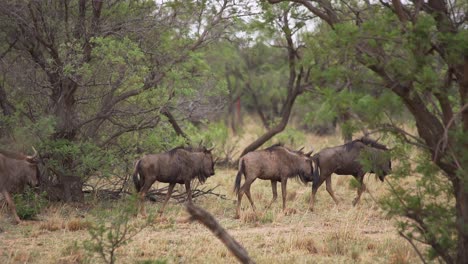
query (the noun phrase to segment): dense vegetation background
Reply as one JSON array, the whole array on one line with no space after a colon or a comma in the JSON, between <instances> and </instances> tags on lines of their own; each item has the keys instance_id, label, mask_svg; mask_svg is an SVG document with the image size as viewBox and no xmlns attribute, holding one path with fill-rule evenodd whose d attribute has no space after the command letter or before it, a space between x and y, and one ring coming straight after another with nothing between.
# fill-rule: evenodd
<instances>
[{"instance_id":1,"label":"dense vegetation background","mask_svg":"<svg viewBox=\"0 0 468 264\"><path fill-rule=\"evenodd\" d=\"M45 160L46 179L43 186L51 199L66 201L83 201L83 189L93 178L120 177L124 183L135 159L145 153L161 152L182 144L215 144L217 158L225 163L234 162L241 155L258 148L270 140L281 140L295 146L302 146L301 131L332 134L339 125L344 140L367 133L380 135L393 147L394 179L417 177L416 185L411 187L392 180L391 194L382 204L390 214L402 216L399 226L400 234L412 243L428 243L423 258L438 258L448 263L466 263L468 259L468 104L468 47L467 2L454 0L407 1L277 1L92 1L82 0L44 1L1 1L0 8L0 147L28 153L34 145ZM233 153L235 143L228 140L231 133L242 134L242 117L245 113L257 116L266 131L239 153Z\"/></svg>"}]
</instances>

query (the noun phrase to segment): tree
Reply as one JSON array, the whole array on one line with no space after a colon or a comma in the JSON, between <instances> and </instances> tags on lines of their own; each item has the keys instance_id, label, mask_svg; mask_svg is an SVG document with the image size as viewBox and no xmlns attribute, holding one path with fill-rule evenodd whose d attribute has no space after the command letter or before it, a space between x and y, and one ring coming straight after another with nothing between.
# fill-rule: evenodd
<instances>
[{"instance_id":1,"label":"tree","mask_svg":"<svg viewBox=\"0 0 468 264\"><path fill-rule=\"evenodd\" d=\"M372 4L368 1L353 3L332 3L328 1L315 1L297 0L293 1L269 0L272 4L283 2L294 2L306 8L318 17L331 28L338 41L334 47L339 49L352 48L352 55L359 64L378 78L380 86L399 98L414 121L418 134L413 135L393 123L380 124L381 128L394 134L406 143L418 147L419 151L426 153L423 159L419 159L418 172L424 173L417 185L421 192L414 193L401 186L392 188L399 203L391 203L390 212L404 216L409 221L400 224L401 234L411 242L419 241L431 246L429 257L438 257L448 263L468 263L468 182L467 166L468 162L468 107L467 103L468 83L468 32L466 28L467 3L440 0L400 2L395 1ZM454 204L437 202L444 194L448 194ZM429 168L439 170L441 174L429 173ZM404 173L410 174L411 170Z\"/></svg>"},{"instance_id":2,"label":"tree","mask_svg":"<svg viewBox=\"0 0 468 264\"><path fill-rule=\"evenodd\" d=\"M129 133L146 131L168 121L180 136L184 135L177 122L177 115L184 115L183 111L175 113L174 109L192 97L201 97L199 93L205 86L209 89L217 85L211 81L211 86L206 85L211 77L198 51L213 39L218 38L230 24L228 14L232 13L232 6L226 1L190 1L182 4L178 1L166 1L162 4L151 1L125 1L76 0L72 1L3 1L0 5L1 34L4 38L0 46L2 54L0 96L0 106L3 112L2 121L11 125L11 130L17 130L23 126L47 127L48 133L22 130L25 134L40 138L30 144L43 144L42 151L55 161L49 179L51 184L58 188L60 199L73 200L82 200L81 189L84 175L88 175L110 161L94 162L100 155L99 149L104 153ZM6 125L2 129L4 142L15 146L15 131L8 131ZM94 150L94 158L81 159L90 148ZM77 167L87 163L92 165L78 172ZM222 88L211 93L219 93Z\"/></svg>"},{"instance_id":3,"label":"tree","mask_svg":"<svg viewBox=\"0 0 468 264\"><path fill-rule=\"evenodd\" d=\"M262 5L264 12L264 16L262 20L261 25L266 28L265 30L270 32L280 32L283 39L273 38L273 45L280 47L285 51L286 64L288 65L287 78L285 81L286 94L285 99L282 104L279 111L279 121L268 126L268 131L249 145L242 151L241 156L256 149L266 142L274 136L284 130L288 123L294 103L297 97L313 86L309 79L310 73L308 65L301 61L301 54L299 51L300 46L297 39L294 38L295 34L304 27L304 23L298 20L301 16L294 12L291 5L282 5L277 8L272 8L266 5Z\"/></svg>"}]
</instances>

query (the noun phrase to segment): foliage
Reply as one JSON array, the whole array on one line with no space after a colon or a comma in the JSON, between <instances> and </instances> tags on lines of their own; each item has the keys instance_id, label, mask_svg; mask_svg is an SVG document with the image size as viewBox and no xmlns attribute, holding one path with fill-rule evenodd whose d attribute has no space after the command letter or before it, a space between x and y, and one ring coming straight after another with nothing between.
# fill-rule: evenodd
<instances>
[{"instance_id":1,"label":"foliage","mask_svg":"<svg viewBox=\"0 0 468 264\"><path fill-rule=\"evenodd\" d=\"M17 213L20 219L27 220L31 220L35 218L47 204L46 195L47 194L43 193L37 194L34 190L30 188L26 188L24 192L20 194L15 194L13 198L16 207Z\"/></svg>"},{"instance_id":2,"label":"foliage","mask_svg":"<svg viewBox=\"0 0 468 264\"><path fill-rule=\"evenodd\" d=\"M398 221L398 229L401 235L411 240L414 240L429 244L436 243L448 254L454 254L456 246L456 238L457 230L453 223L456 217L455 212L455 199L451 194L453 190L447 179L441 175L440 171L428 158L428 153L419 151L415 159L410 156L400 149L397 149L398 154L403 156L402 161L399 166L393 169L392 177L396 179L390 185L391 194L381 200L381 204L390 216L404 216L408 217ZM431 260L438 257L438 253L429 247L428 256ZM410 181L410 176L416 178L415 183L411 188L408 188L406 182ZM411 162L417 163L416 167L411 166Z\"/></svg>"},{"instance_id":3,"label":"foliage","mask_svg":"<svg viewBox=\"0 0 468 264\"><path fill-rule=\"evenodd\" d=\"M304 116L309 120L337 120L342 122L345 134L351 135L361 129L365 132L385 132L396 148L392 152L394 163L394 180L389 181L392 194L384 204L390 215L403 217L399 222L400 234L407 239L418 252L421 258L437 259L450 263L467 263L468 234L466 230L468 189L466 180L468 117L466 98L467 92L466 77L468 46L465 16L467 5L461 2L431 1L422 3L395 1L389 3L371 4L360 1L343 3L315 2L314 8L309 8L310 13L320 17L321 21L314 30L305 34L306 46L304 54L312 66L311 74L319 87L311 101L303 100L302 104L314 104L314 112ZM420 252L420 243L429 245L425 254Z\"/></svg>"},{"instance_id":4,"label":"foliage","mask_svg":"<svg viewBox=\"0 0 468 264\"><path fill-rule=\"evenodd\" d=\"M107 263L115 263L117 259L116 250L121 247L131 242L133 237L140 233L145 228L151 225L152 217L148 217L146 223L142 224L131 221L137 213L138 208L135 206L137 198L133 195L125 201L120 202L115 210L101 211L97 212L97 224L88 229L91 238L83 242L84 247L92 256L96 255L98 256Z\"/></svg>"},{"instance_id":5,"label":"foliage","mask_svg":"<svg viewBox=\"0 0 468 264\"><path fill-rule=\"evenodd\" d=\"M115 159L111 152L92 143L84 141L80 142L73 142L63 139L59 140L47 140L42 142L38 150L41 154L47 156L47 161L46 168L55 175L78 176L85 180L89 178L93 173L98 172L103 176L108 176L112 170Z\"/></svg>"},{"instance_id":6,"label":"foliage","mask_svg":"<svg viewBox=\"0 0 468 264\"><path fill-rule=\"evenodd\" d=\"M307 146L309 145L304 146L305 142L306 142L304 132L301 131L297 129L289 127L286 128L286 129L279 134L274 137L271 141L271 145L275 143L282 143L289 147L296 148L305 147L304 151L306 152L310 151L313 146Z\"/></svg>"}]
</instances>

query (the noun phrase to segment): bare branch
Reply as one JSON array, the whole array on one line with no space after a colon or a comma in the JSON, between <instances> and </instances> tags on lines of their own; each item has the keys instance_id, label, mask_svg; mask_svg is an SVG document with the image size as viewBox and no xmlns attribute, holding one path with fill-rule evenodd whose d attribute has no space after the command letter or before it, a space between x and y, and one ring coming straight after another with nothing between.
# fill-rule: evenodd
<instances>
[{"instance_id":1,"label":"bare branch","mask_svg":"<svg viewBox=\"0 0 468 264\"><path fill-rule=\"evenodd\" d=\"M408 241L416 252L423 263L425 264L427 263L424 258L422 254L410 238L406 236L403 232L399 231L400 236L401 236Z\"/></svg>"},{"instance_id":2,"label":"bare branch","mask_svg":"<svg viewBox=\"0 0 468 264\"><path fill-rule=\"evenodd\" d=\"M216 220L213 216L202 208L198 207L191 203L188 203L186 207L188 212L191 214L192 219L200 222L213 232L213 234L221 240L225 245L234 255L240 262L245 263L255 263L249 256L247 251L231 236L227 232Z\"/></svg>"}]
</instances>

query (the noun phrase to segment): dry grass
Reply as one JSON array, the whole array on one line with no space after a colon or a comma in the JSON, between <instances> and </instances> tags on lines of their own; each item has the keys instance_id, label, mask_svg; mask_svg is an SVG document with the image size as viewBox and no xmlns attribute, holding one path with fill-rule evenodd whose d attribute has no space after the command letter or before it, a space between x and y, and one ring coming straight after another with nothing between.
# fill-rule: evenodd
<instances>
[{"instance_id":1,"label":"dry grass","mask_svg":"<svg viewBox=\"0 0 468 264\"><path fill-rule=\"evenodd\" d=\"M195 203L212 213L234 238L242 244L257 263L414 263L419 261L416 255L406 241L397 235L394 226L394 220L386 218L368 193L364 193L358 206L354 208L351 203L356 194L356 190L350 187L351 176L333 176L333 187L340 204L336 205L326 191L324 186L319 189L314 213L307 210L310 197L311 185L305 186L297 181L288 181L287 213L283 214L280 191L278 199L269 209L265 209L272 197L270 181L257 180L252 185L251 191L258 213L254 213L247 198L243 199L240 219L234 219L236 203L236 198L232 191L236 170L218 169L215 176L207 180L207 187L221 186L214 190L227 196L227 201L211 195L196 198ZM89 238L88 227L96 221L90 214L68 205L49 207L41 216L41 221L32 222L28 221L19 226L12 226L3 212L0 216L0 225L4 231L0 235L0 263L81 263L86 260L87 255L82 245L83 241ZM120 263L133 263L147 261L164 260L170 263L236 263L235 259L227 250L222 243L200 224L189 222L183 205L170 201L162 218L156 218L153 226L147 228L133 238L133 241L117 250L117 258ZM308 134L306 148L313 146L317 150L327 146L342 144L338 137L318 137ZM373 176L365 179L366 186L376 199L386 193L386 185L376 181ZM250 139L234 139L245 145L257 134L252 127L247 127ZM157 203L147 202L148 213L156 213L161 204ZM138 224L142 222L142 218L134 218L131 223Z\"/></svg>"},{"instance_id":2,"label":"dry grass","mask_svg":"<svg viewBox=\"0 0 468 264\"><path fill-rule=\"evenodd\" d=\"M67 229L72 232L74 231L85 230L91 227L91 222L76 218L73 218L67 222Z\"/></svg>"}]
</instances>

